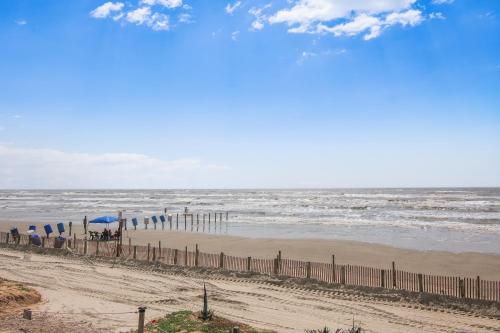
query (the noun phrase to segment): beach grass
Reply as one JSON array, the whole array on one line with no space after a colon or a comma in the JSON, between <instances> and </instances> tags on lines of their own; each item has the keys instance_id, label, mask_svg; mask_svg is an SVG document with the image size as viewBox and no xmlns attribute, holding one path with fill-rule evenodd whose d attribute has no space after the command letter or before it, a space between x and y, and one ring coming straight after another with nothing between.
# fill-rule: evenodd
<instances>
[{"instance_id":1,"label":"beach grass","mask_svg":"<svg viewBox=\"0 0 500 333\"><path fill-rule=\"evenodd\" d=\"M182 331L189 332L218 333L227 333L234 327L239 327L241 333L274 333L270 330L259 330L252 328L247 325L231 321L217 316L213 316L212 320L205 321L201 320L199 314L187 311L180 311L169 314L163 318L149 322L146 328L149 333L173 333Z\"/></svg>"}]
</instances>

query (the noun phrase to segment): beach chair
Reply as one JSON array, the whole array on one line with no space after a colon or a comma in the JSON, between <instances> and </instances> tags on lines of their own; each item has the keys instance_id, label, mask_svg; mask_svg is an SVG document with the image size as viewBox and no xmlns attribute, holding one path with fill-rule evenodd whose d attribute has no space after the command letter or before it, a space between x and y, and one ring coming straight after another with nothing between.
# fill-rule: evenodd
<instances>
[{"instance_id":1,"label":"beach chair","mask_svg":"<svg viewBox=\"0 0 500 333\"><path fill-rule=\"evenodd\" d=\"M160 220L162 224L162 230L164 230L164 224L166 220L164 215L161 215L160 218Z\"/></svg>"},{"instance_id":2,"label":"beach chair","mask_svg":"<svg viewBox=\"0 0 500 333\"><path fill-rule=\"evenodd\" d=\"M134 227L135 231L137 228L138 222L137 218L132 218L132 223Z\"/></svg>"},{"instance_id":3,"label":"beach chair","mask_svg":"<svg viewBox=\"0 0 500 333\"><path fill-rule=\"evenodd\" d=\"M156 227L158 220L156 216L152 216L152 221L154 224L154 228L156 231Z\"/></svg>"}]
</instances>

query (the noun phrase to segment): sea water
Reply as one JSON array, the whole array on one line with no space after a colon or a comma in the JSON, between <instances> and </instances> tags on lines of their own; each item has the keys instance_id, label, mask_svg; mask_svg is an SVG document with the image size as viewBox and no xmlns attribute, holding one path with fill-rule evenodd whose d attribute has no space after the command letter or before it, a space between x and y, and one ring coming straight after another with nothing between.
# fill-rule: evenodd
<instances>
[{"instance_id":1,"label":"sea water","mask_svg":"<svg viewBox=\"0 0 500 333\"><path fill-rule=\"evenodd\" d=\"M169 213L183 213L185 207L195 214L222 212L224 224L216 230L231 235L265 238L299 238L356 240L422 250L442 250L458 252L469 251L491 253L500 253L500 188L435 188L431 189L378 189L242 190L112 190L0 190L0 224L11 220L80 223L85 215L90 218L105 215L116 215L118 210L123 210L126 218L137 217L140 222L146 216L161 215L166 207ZM227 223L225 212L229 212L229 219ZM182 216L180 220L182 227L184 221Z\"/></svg>"}]
</instances>

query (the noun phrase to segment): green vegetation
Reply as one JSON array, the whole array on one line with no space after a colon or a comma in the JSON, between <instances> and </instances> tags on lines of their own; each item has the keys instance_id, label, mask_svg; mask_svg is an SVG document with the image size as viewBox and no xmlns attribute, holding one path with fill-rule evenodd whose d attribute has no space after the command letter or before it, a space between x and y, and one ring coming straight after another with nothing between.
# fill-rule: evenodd
<instances>
[{"instance_id":1,"label":"green vegetation","mask_svg":"<svg viewBox=\"0 0 500 333\"><path fill-rule=\"evenodd\" d=\"M350 329L345 330L341 329L338 329L334 332L337 333L360 333L362 332L361 327L356 327L353 325L354 326ZM305 333L334 333L332 330L326 327L322 328L324 329L312 330L305 330Z\"/></svg>"},{"instance_id":2,"label":"green vegetation","mask_svg":"<svg viewBox=\"0 0 500 333\"><path fill-rule=\"evenodd\" d=\"M200 313L194 313L190 311L179 311L168 315L164 318L150 322L146 327L148 332L153 333L175 333L181 331L211 333L228 333L234 327L239 327L241 333L274 333L271 331L260 331L249 327L243 324L233 322L229 320L213 316L211 320L203 321L200 317Z\"/></svg>"}]
</instances>

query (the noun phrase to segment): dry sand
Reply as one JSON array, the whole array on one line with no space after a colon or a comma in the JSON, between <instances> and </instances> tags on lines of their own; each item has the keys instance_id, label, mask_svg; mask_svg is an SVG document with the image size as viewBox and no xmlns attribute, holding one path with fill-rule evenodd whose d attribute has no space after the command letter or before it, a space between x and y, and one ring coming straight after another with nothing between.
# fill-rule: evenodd
<instances>
[{"instance_id":1,"label":"dry sand","mask_svg":"<svg viewBox=\"0 0 500 333\"><path fill-rule=\"evenodd\" d=\"M197 243L201 252L216 253L223 252L228 255L245 257L250 256L257 258L274 258L280 249L284 258L297 259L306 261L331 262L331 256L335 253L336 263L368 266L380 268L390 268L392 260L396 262L396 268L417 273L470 277L480 276L487 280L500 280L500 255L476 253L455 253L439 251L420 251L403 249L382 245L350 241L335 240L293 239L257 239L192 232L178 232L154 230L151 225L149 230L128 230L124 235L124 243L128 242L128 236L134 245L156 244L161 241L163 247L182 249L186 246L190 249L194 249ZM13 225L18 226L24 232L27 228L28 222L0 221L0 231L6 231ZM79 238L83 238L83 228L81 224L72 226ZM102 230L103 226L92 226L92 230ZM43 224L37 224L41 228Z\"/></svg>"},{"instance_id":2,"label":"dry sand","mask_svg":"<svg viewBox=\"0 0 500 333\"><path fill-rule=\"evenodd\" d=\"M175 269L156 270L133 263L128 266L108 260L96 260L90 257L68 257L34 254L8 249L0 248L0 277L25 283L39 291L44 301L34 309L41 315L45 312L52 314L56 312L62 317L79 322L91 322L93 326L111 332L124 332L136 327L137 314L132 313L140 304L148 307L145 317L149 320L173 311L184 309L200 310L203 282L207 284L210 305L218 315L260 328L274 329L279 332L303 332L307 328L319 328L325 325L332 327L349 327L353 318L369 332L407 332L499 332L500 320L437 307L417 306L403 302L391 302L354 291L344 290L339 292L314 290L273 284L257 278L238 278L215 273L206 274L200 271Z\"/></svg>"}]
</instances>

